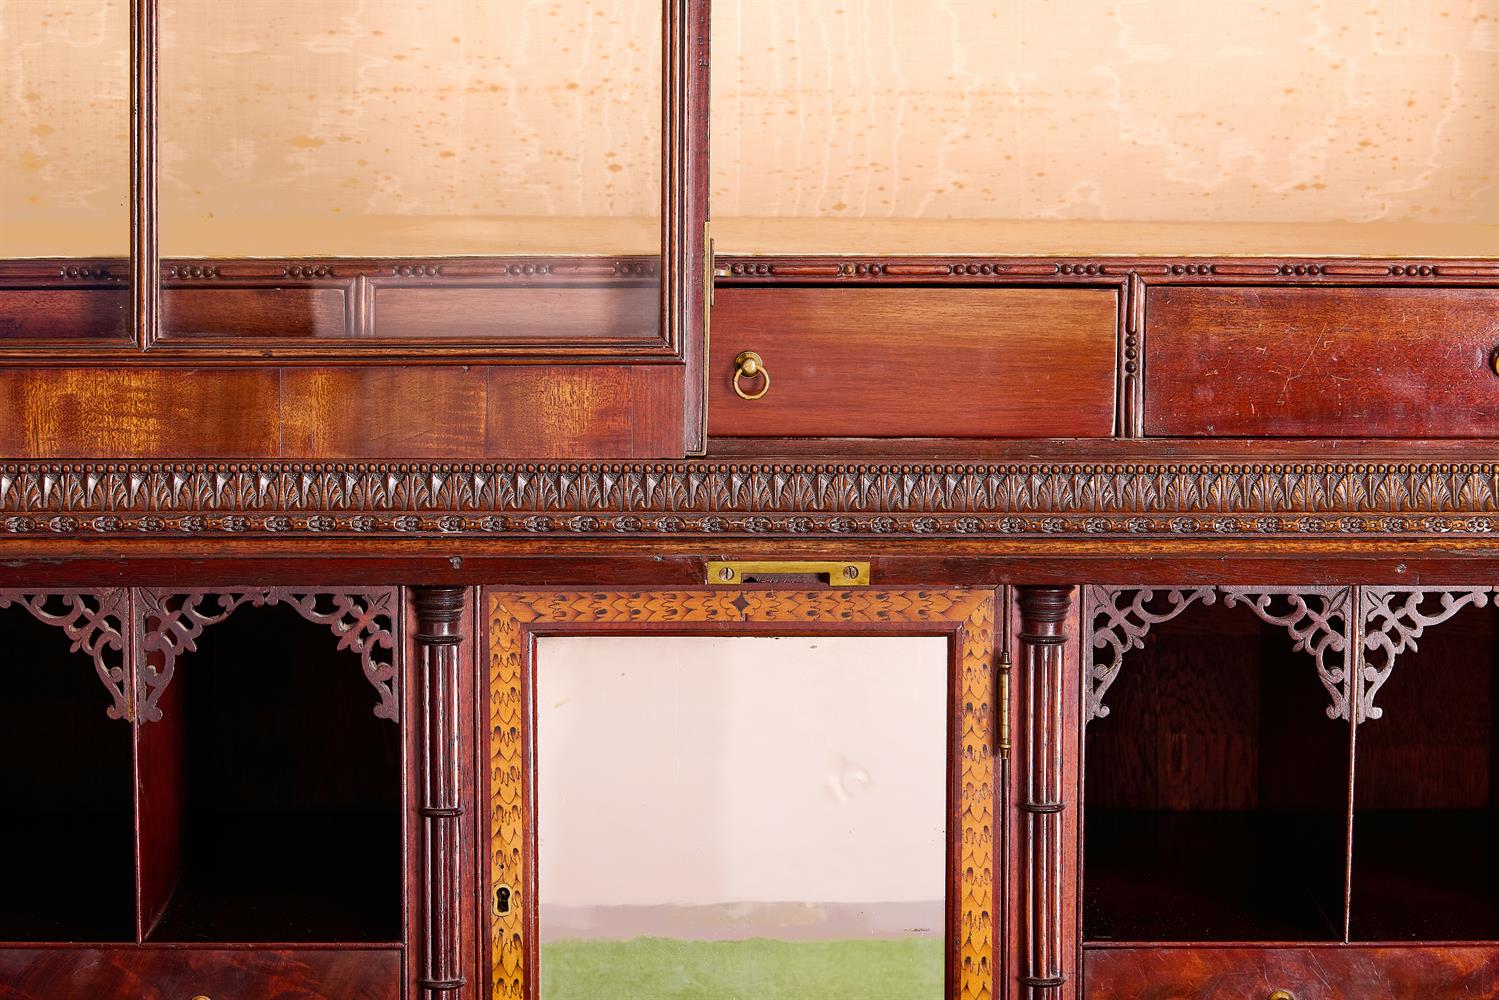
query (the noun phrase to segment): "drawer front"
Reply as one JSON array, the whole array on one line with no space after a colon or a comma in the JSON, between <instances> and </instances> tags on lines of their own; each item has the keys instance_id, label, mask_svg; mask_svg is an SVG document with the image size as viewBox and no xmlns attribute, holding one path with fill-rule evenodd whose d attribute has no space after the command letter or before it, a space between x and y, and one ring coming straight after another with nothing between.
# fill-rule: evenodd
<instances>
[{"instance_id":1,"label":"drawer front","mask_svg":"<svg viewBox=\"0 0 1499 1000\"><path fill-rule=\"evenodd\" d=\"M1117 308L1115 291L1094 289L832 288L727 288L717 289L712 318L709 381L709 433L725 437L828 436L889 437L1086 437L1111 435L1114 426ZM734 392L735 358L745 350L759 353L772 380L763 398L747 402ZM756 378L741 383L749 393L764 387Z\"/></svg>"},{"instance_id":2,"label":"drawer front","mask_svg":"<svg viewBox=\"0 0 1499 1000\"><path fill-rule=\"evenodd\" d=\"M1344 946L1289 948L1092 948L1085 950L1083 991L1086 1000L1269 1000L1278 989L1298 1000L1491 1000L1499 995L1499 947Z\"/></svg>"},{"instance_id":3,"label":"drawer front","mask_svg":"<svg viewBox=\"0 0 1499 1000\"><path fill-rule=\"evenodd\" d=\"M0 1000L189 1000L201 996L217 1000L401 1000L401 956L398 950L333 950L183 949L148 947L107 949L41 948L0 949Z\"/></svg>"},{"instance_id":4,"label":"drawer front","mask_svg":"<svg viewBox=\"0 0 1499 1000\"><path fill-rule=\"evenodd\" d=\"M1261 288L1217 288L1165 286L1148 290L1146 304L1144 431L1159 436L1469 437L1499 435L1499 378L1493 370L1493 353L1499 345L1499 289Z\"/></svg>"}]
</instances>

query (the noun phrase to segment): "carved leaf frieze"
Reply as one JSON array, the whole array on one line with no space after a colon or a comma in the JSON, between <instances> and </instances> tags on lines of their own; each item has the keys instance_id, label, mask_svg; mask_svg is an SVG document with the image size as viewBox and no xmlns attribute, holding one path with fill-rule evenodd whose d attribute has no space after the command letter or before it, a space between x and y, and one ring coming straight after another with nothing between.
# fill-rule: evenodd
<instances>
[{"instance_id":1,"label":"carved leaf frieze","mask_svg":"<svg viewBox=\"0 0 1499 1000\"><path fill-rule=\"evenodd\" d=\"M836 464L721 463L704 460L667 463L436 465L408 464L20 464L0 466L0 534L37 536L342 534L349 535L605 536L636 531L668 535L959 535L1078 537L1488 536L1499 518L1499 464L1006 464Z\"/></svg>"},{"instance_id":2,"label":"carved leaf frieze","mask_svg":"<svg viewBox=\"0 0 1499 1000\"><path fill-rule=\"evenodd\" d=\"M364 675L379 696L373 713L380 718L399 721L398 687L396 681L394 626L397 594L393 588L330 592L271 587L214 591L139 590L138 698L142 721L160 720L159 699L172 679L179 655L196 650L198 640L207 628L225 620L242 606L289 606L305 619L328 627L337 639L337 648L359 654Z\"/></svg>"}]
</instances>

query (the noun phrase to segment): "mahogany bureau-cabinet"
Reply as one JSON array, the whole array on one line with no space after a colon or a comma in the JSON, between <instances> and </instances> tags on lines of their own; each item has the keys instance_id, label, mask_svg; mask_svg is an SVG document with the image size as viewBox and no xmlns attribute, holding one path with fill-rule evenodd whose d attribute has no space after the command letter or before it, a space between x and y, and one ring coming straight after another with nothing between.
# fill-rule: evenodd
<instances>
[{"instance_id":1,"label":"mahogany bureau-cabinet","mask_svg":"<svg viewBox=\"0 0 1499 1000\"><path fill-rule=\"evenodd\" d=\"M0 0L0 771L0 1000L1486 1000L1499 988L1499 1L1111 3L728 0L321 0Z\"/></svg>"}]
</instances>

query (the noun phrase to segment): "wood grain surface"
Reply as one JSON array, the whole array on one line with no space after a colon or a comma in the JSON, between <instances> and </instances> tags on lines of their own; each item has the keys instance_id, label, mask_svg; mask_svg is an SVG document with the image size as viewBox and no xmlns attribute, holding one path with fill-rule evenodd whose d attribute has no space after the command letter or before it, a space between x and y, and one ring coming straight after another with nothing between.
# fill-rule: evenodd
<instances>
[{"instance_id":1,"label":"wood grain surface","mask_svg":"<svg viewBox=\"0 0 1499 1000\"><path fill-rule=\"evenodd\" d=\"M1103 289L961 289L733 288L716 292L709 363L709 433L716 436L839 435L866 437L1085 437L1110 435L1114 422L1117 293ZM764 398L748 402L733 393L734 359L742 350L760 353L773 382ZM757 390L757 380L749 380L745 390Z\"/></svg>"},{"instance_id":2,"label":"wood grain surface","mask_svg":"<svg viewBox=\"0 0 1499 1000\"><path fill-rule=\"evenodd\" d=\"M1221 948L1109 948L1084 950L1084 994L1090 1000L1257 1000L1284 989L1299 1000L1483 1000L1499 995L1499 949L1491 946L1385 947Z\"/></svg>"},{"instance_id":3,"label":"wood grain surface","mask_svg":"<svg viewBox=\"0 0 1499 1000\"><path fill-rule=\"evenodd\" d=\"M1499 343L1499 288L1213 288L1151 287L1146 296L1144 432L1152 436L1470 437L1499 435L1499 379L1492 366Z\"/></svg>"},{"instance_id":4,"label":"wood grain surface","mask_svg":"<svg viewBox=\"0 0 1499 1000\"><path fill-rule=\"evenodd\" d=\"M251 997L287 1000L401 1000L401 952L394 950L325 950L128 948L116 949L39 948L35 949L0 949L0 1000L184 1000L199 995L225 998Z\"/></svg>"}]
</instances>

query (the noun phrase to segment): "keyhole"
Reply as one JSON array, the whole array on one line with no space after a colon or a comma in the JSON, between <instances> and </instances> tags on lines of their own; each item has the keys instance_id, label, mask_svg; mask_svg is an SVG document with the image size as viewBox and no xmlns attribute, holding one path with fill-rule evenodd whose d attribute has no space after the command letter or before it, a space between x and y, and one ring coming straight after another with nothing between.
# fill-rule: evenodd
<instances>
[{"instance_id":1,"label":"keyhole","mask_svg":"<svg viewBox=\"0 0 1499 1000\"><path fill-rule=\"evenodd\" d=\"M510 906L512 891L509 886L501 885L495 890L495 910L498 915L506 915L510 910Z\"/></svg>"}]
</instances>

